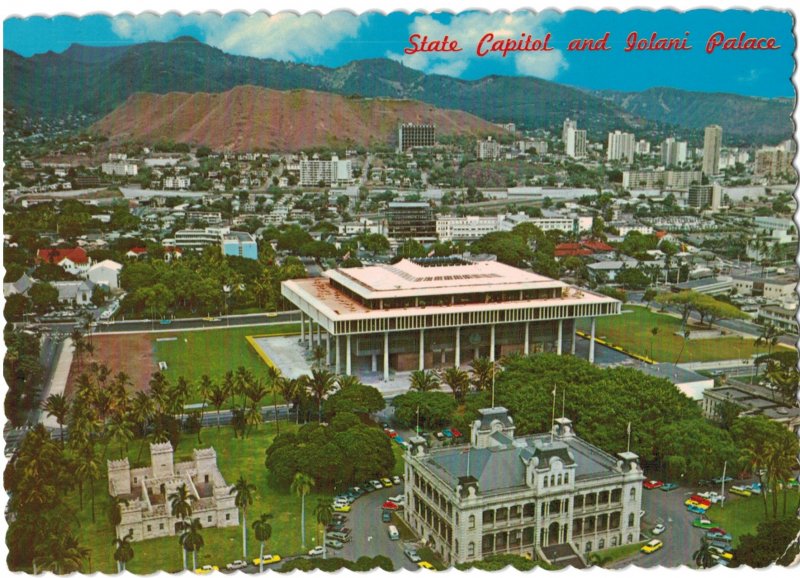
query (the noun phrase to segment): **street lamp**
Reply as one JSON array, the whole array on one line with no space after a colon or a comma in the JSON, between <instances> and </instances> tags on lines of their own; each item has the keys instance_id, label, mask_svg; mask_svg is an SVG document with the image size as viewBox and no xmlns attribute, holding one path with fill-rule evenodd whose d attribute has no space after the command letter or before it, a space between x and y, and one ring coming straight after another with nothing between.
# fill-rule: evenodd
<instances>
[{"instance_id":1,"label":"street lamp","mask_svg":"<svg viewBox=\"0 0 800 578\"><path fill-rule=\"evenodd\" d=\"M226 322L226 326L230 327L229 326L228 305L228 296L232 289L231 285L223 285L224 301L225 312Z\"/></svg>"}]
</instances>

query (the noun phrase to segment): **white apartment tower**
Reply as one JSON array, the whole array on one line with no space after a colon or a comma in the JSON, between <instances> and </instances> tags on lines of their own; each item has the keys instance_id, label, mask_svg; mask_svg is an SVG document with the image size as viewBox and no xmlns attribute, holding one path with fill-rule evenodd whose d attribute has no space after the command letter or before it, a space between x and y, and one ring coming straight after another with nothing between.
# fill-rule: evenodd
<instances>
[{"instance_id":1,"label":"white apartment tower","mask_svg":"<svg viewBox=\"0 0 800 578\"><path fill-rule=\"evenodd\" d=\"M719 173L720 165L720 158L722 138L722 128L718 125L705 126L703 161L703 167L702 171L704 175L715 175Z\"/></svg>"},{"instance_id":2,"label":"white apartment tower","mask_svg":"<svg viewBox=\"0 0 800 578\"><path fill-rule=\"evenodd\" d=\"M618 130L612 133L609 133L608 138L607 158L611 161L618 160L622 160L631 163L633 162L636 143L634 135L630 133L624 133Z\"/></svg>"},{"instance_id":3,"label":"white apartment tower","mask_svg":"<svg viewBox=\"0 0 800 578\"><path fill-rule=\"evenodd\" d=\"M587 131L574 128L569 128L566 133L565 146L566 155L572 158L582 158L586 156L587 144Z\"/></svg>"},{"instance_id":4,"label":"white apartment tower","mask_svg":"<svg viewBox=\"0 0 800 578\"><path fill-rule=\"evenodd\" d=\"M687 161L687 142L683 141L678 141L674 138L671 137L662 142L661 149L661 160L665 167L676 166Z\"/></svg>"},{"instance_id":5,"label":"white apartment tower","mask_svg":"<svg viewBox=\"0 0 800 578\"><path fill-rule=\"evenodd\" d=\"M577 130L577 121L566 118L563 124L562 133L562 140L566 145L568 136L568 132L570 129Z\"/></svg>"}]
</instances>

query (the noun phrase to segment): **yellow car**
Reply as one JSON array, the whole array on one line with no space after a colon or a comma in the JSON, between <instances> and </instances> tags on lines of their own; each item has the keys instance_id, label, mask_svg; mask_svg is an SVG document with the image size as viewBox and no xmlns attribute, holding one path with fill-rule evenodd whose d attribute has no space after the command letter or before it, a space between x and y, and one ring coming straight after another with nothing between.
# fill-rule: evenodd
<instances>
[{"instance_id":1,"label":"yellow car","mask_svg":"<svg viewBox=\"0 0 800 578\"><path fill-rule=\"evenodd\" d=\"M335 512L346 513L350 512L352 506L348 505L337 505L333 507L333 511Z\"/></svg>"},{"instance_id":2,"label":"yellow car","mask_svg":"<svg viewBox=\"0 0 800 578\"><path fill-rule=\"evenodd\" d=\"M664 543L659 540L655 539L645 544L641 549L641 552L645 554L651 554L662 548Z\"/></svg>"},{"instance_id":3,"label":"yellow car","mask_svg":"<svg viewBox=\"0 0 800 578\"><path fill-rule=\"evenodd\" d=\"M263 558L263 565L266 565L279 562L282 558L278 555L268 555ZM251 562L256 566L260 566L262 563L262 558L256 558Z\"/></svg>"},{"instance_id":4,"label":"yellow car","mask_svg":"<svg viewBox=\"0 0 800 578\"><path fill-rule=\"evenodd\" d=\"M392 481L388 478L381 478L380 480L384 487L390 487L393 485Z\"/></svg>"},{"instance_id":5,"label":"yellow car","mask_svg":"<svg viewBox=\"0 0 800 578\"><path fill-rule=\"evenodd\" d=\"M421 561L417 563L418 567L429 570L436 571L436 568L433 567L433 565L426 561Z\"/></svg>"},{"instance_id":6,"label":"yellow car","mask_svg":"<svg viewBox=\"0 0 800 578\"><path fill-rule=\"evenodd\" d=\"M277 317L278 315L278 313L276 312L267 312L266 311L265 316L270 317Z\"/></svg>"},{"instance_id":7,"label":"yellow car","mask_svg":"<svg viewBox=\"0 0 800 578\"><path fill-rule=\"evenodd\" d=\"M213 572L219 571L219 567L214 565L214 566L210 565L206 565L197 569L196 568L195 573L200 575L209 574Z\"/></svg>"},{"instance_id":8,"label":"yellow car","mask_svg":"<svg viewBox=\"0 0 800 578\"><path fill-rule=\"evenodd\" d=\"M710 546L708 551L712 552L712 555L715 555L729 561L733 559L733 554L730 552L728 552L714 546Z\"/></svg>"},{"instance_id":9,"label":"yellow car","mask_svg":"<svg viewBox=\"0 0 800 578\"><path fill-rule=\"evenodd\" d=\"M730 493L740 495L744 497L751 497L752 493L749 488L741 486L732 486L729 490Z\"/></svg>"}]
</instances>

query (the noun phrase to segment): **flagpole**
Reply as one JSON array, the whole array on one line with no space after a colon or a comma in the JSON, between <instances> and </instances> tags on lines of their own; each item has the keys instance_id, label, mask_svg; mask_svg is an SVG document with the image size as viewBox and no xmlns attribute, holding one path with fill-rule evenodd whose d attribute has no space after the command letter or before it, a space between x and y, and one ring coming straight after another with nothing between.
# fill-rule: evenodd
<instances>
[{"instance_id":1,"label":"flagpole","mask_svg":"<svg viewBox=\"0 0 800 578\"><path fill-rule=\"evenodd\" d=\"M631 422L628 422L627 433L627 452L630 453L631 435Z\"/></svg>"},{"instance_id":2,"label":"flagpole","mask_svg":"<svg viewBox=\"0 0 800 578\"><path fill-rule=\"evenodd\" d=\"M491 407L494 408L495 406L495 379L494 362L492 362L492 388L491 403Z\"/></svg>"}]
</instances>

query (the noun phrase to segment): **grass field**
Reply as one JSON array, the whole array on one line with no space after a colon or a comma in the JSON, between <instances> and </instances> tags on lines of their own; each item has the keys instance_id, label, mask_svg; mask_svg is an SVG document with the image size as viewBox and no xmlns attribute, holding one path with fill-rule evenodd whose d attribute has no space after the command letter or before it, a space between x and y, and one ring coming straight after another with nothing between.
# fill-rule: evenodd
<instances>
[{"instance_id":1,"label":"grass field","mask_svg":"<svg viewBox=\"0 0 800 578\"><path fill-rule=\"evenodd\" d=\"M746 534L756 534L758 524L765 521L764 504L763 496L754 496L748 497L732 497L723 508L715 506L708 511L707 517L723 528L734 537L734 545L739 544L739 539ZM787 498L787 516L792 516L798 507L798 490L788 492ZM783 517L783 495L779 494L778 516ZM772 512L772 497L767 495L768 509L771 520Z\"/></svg>"},{"instance_id":2,"label":"grass field","mask_svg":"<svg viewBox=\"0 0 800 578\"><path fill-rule=\"evenodd\" d=\"M596 337L634 353L650 357L658 362L675 362L681 350L684 340L680 335L681 319L668 315L653 312L644 307L627 305L622 308L627 312L617 316L597 318ZM746 358L756 354L766 353L766 348L756 348L754 339L733 336L710 339L687 341L679 360L680 363ZM578 323L578 328L588 332L590 328L589 322L584 320ZM658 326L658 333L654 339L650 330ZM703 329L708 329L704 324Z\"/></svg>"},{"instance_id":3,"label":"grass field","mask_svg":"<svg viewBox=\"0 0 800 578\"><path fill-rule=\"evenodd\" d=\"M245 338L248 335L257 335L282 334L299 332L299 325L294 323L248 327L221 328L217 330L162 333L152 335L155 362L166 361L167 369L164 373L172 382L183 376L195 385L203 374L208 374L213 380L221 379L227 371L235 371L240 365L250 370L257 376L263 376L266 369L265 364L254 350L250 347ZM159 339L176 337L175 341L155 341ZM196 402L201 400L196 396L191 401Z\"/></svg>"},{"instance_id":4,"label":"grass field","mask_svg":"<svg viewBox=\"0 0 800 578\"><path fill-rule=\"evenodd\" d=\"M203 444L198 445L192 436L184 436L176 452L176 461L191 458L192 448L213 446L216 450L219 467L227 483L234 484L241 474L257 487L254 503L248 510L248 558L257 557L259 545L253 536L252 523L264 511L272 514L272 538L265 547L265 553L275 553L285 556L301 552L300 520L301 502L297 496L277 490L267 485L267 471L264 465L264 451L274 437L273 425L263 424L245 440L235 439L231 428L207 429L202 432ZM77 491L69 495L69 503L76 510L79 523L77 533L80 543L92 550L92 571L108 573L117 572L111 543L115 533L107 519L109 499L107 489L105 460L99 478L95 483L95 497L96 523L92 523L88 488L84 488L84 508L80 510ZM128 565L128 571L137 574L148 574L158 570L177 571L182 568L182 557L176 536L133 543L134 558ZM208 528L201 531L206 546L198 553L198 565L213 564L223 567L227 563L242 557L242 527ZM313 512L318 497L331 497L326 495L311 494L306 497L306 546L308 550L315 545L315 524ZM130 446L128 455L132 465L139 450L139 444L136 440ZM112 444L108 449L108 457L119 457L119 448ZM149 453L145 447L143 461L149 461ZM283 428L296 426L282 423Z\"/></svg>"}]
</instances>

